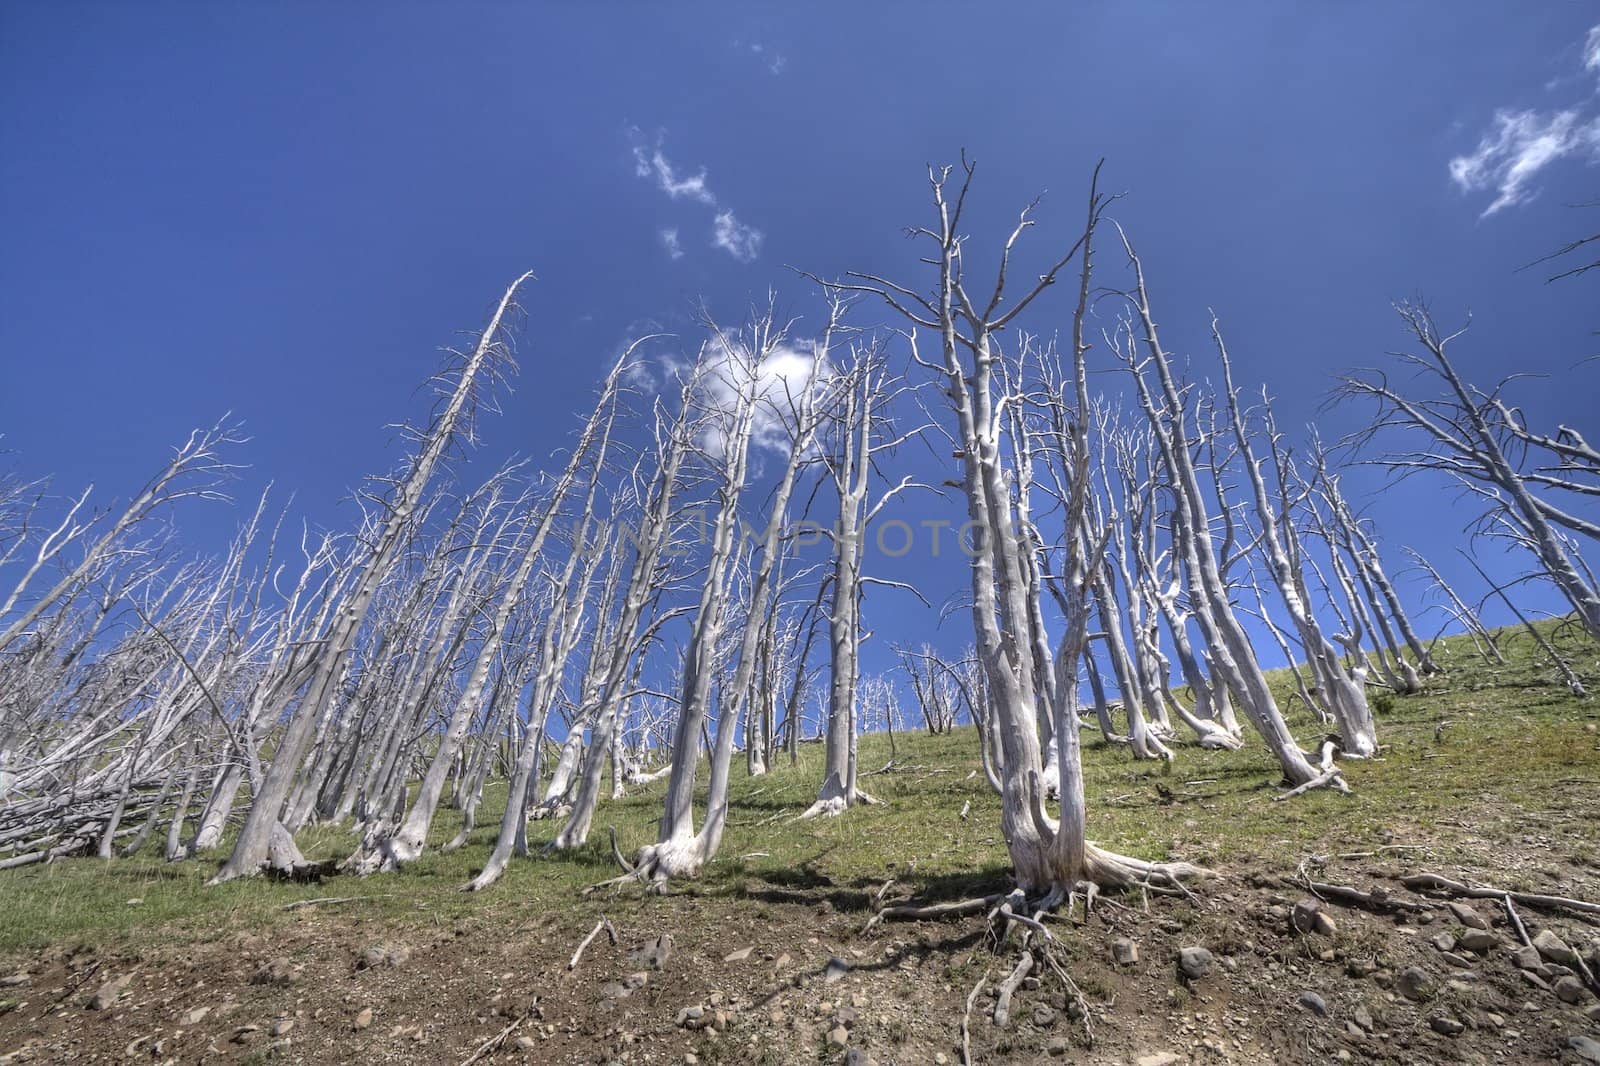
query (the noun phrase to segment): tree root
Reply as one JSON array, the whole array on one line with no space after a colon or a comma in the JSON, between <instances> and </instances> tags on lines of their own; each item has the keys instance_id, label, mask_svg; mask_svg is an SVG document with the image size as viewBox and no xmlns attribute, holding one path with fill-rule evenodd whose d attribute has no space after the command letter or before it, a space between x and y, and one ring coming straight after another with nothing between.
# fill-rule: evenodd
<instances>
[{"instance_id":1,"label":"tree root","mask_svg":"<svg viewBox=\"0 0 1600 1066\"><path fill-rule=\"evenodd\" d=\"M1306 889L1319 898L1380 913L1416 913L1426 909L1424 905L1407 900L1391 897L1384 889L1376 888L1369 892L1364 892L1352 887L1315 881L1307 877L1283 877L1284 884Z\"/></svg>"},{"instance_id":2,"label":"tree root","mask_svg":"<svg viewBox=\"0 0 1600 1066\"><path fill-rule=\"evenodd\" d=\"M1399 878L1402 884L1414 891L1425 891L1465 898L1508 900L1512 902L1537 909L1551 911L1565 911L1586 916L1600 916L1600 904L1566 897L1510 891L1488 887L1472 886L1434 874L1426 873Z\"/></svg>"},{"instance_id":3,"label":"tree root","mask_svg":"<svg viewBox=\"0 0 1600 1066\"><path fill-rule=\"evenodd\" d=\"M888 920L933 920L965 916L987 912L1005 897L1000 894L960 901L926 905L892 905L881 909L872 916L861 932L865 934L878 924Z\"/></svg>"},{"instance_id":4,"label":"tree root","mask_svg":"<svg viewBox=\"0 0 1600 1066\"><path fill-rule=\"evenodd\" d=\"M973 1066L970 1042L970 1017L973 1005L988 979L989 973L987 969L984 974L975 985L967 998L960 1028L962 1041L962 1066Z\"/></svg>"},{"instance_id":5,"label":"tree root","mask_svg":"<svg viewBox=\"0 0 1600 1066\"><path fill-rule=\"evenodd\" d=\"M1349 786L1343 779L1337 767L1325 769L1315 777L1291 789L1272 796L1273 801L1283 801L1322 787L1329 787L1347 795L1350 791Z\"/></svg>"},{"instance_id":6,"label":"tree root","mask_svg":"<svg viewBox=\"0 0 1600 1066\"><path fill-rule=\"evenodd\" d=\"M1005 1027L1009 1021L1012 996L1034 966L1035 962L1032 952L1024 950L1016 965L999 987L993 1014L994 1024L998 1027Z\"/></svg>"}]
</instances>

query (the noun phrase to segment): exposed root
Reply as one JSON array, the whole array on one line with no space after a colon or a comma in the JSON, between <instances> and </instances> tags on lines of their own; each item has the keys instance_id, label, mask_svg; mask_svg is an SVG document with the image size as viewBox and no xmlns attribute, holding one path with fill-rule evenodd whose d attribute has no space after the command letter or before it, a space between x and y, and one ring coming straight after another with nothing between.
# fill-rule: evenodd
<instances>
[{"instance_id":1,"label":"exposed root","mask_svg":"<svg viewBox=\"0 0 1600 1066\"><path fill-rule=\"evenodd\" d=\"M1428 909L1423 905L1408 900L1391 897L1384 889L1376 888L1369 892L1364 892L1352 887L1315 881L1303 876L1298 878L1284 877L1284 884L1305 888L1320 898L1345 905L1361 908L1379 913L1415 913Z\"/></svg>"},{"instance_id":2,"label":"exposed root","mask_svg":"<svg viewBox=\"0 0 1600 1066\"><path fill-rule=\"evenodd\" d=\"M1337 767L1325 770L1310 780L1289 790L1276 794L1271 798L1275 801L1283 801L1322 787L1329 787L1347 795L1350 790Z\"/></svg>"},{"instance_id":3,"label":"exposed root","mask_svg":"<svg viewBox=\"0 0 1600 1066\"><path fill-rule=\"evenodd\" d=\"M965 916L987 912L1002 899L1003 895L996 895L953 902L925 905L895 905L884 908L875 913L862 930L863 935L885 920L933 920Z\"/></svg>"},{"instance_id":4,"label":"exposed root","mask_svg":"<svg viewBox=\"0 0 1600 1066\"><path fill-rule=\"evenodd\" d=\"M313 861L305 859L295 843L293 836L280 821L273 827L269 840L267 860L263 868L268 878L297 882L319 882L327 875L333 872L338 865L337 860Z\"/></svg>"},{"instance_id":5,"label":"exposed root","mask_svg":"<svg viewBox=\"0 0 1600 1066\"><path fill-rule=\"evenodd\" d=\"M841 794L834 794L819 799L798 816L797 820L806 820L818 817L837 817L843 814L853 805L888 805L884 802L861 790L857 788L849 798Z\"/></svg>"},{"instance_id":6,"label":"exposed root","mask_svg":"<svg viewBox=\"0 0 1600 1066\"><path fill-rule=\"evenodd\" d=\"M1510 922L1516 932L1520 942L1524 946L1531 946L1532 942L1512 900L1508 896L1502 900Z\"/></svg>"},{"instance_id":7,"label":"exposed root","mask_svg":"<svg viewBox=\"0 0 1600 1066\"><path fill-rule=\"evenodd\" d=\"M627 873L633 873L634 867L623 856L617 841L617 832L615 826L608 826L611 849L613 856L621 868Z\"/></svg>"},{"instance_id":8,"label":"exposed root","mask_svg":"<svg viewBox=\"0 0 1600 1066\"><path fill-rule=\"evenodd\" d=\"M1600 916L1600 904L1566 897L1510 891L1488 887L1472 886L1445 878L1439 875L1424 873L1400 878L1403 885L1415 891L1428 891L1465 898L1505 900L1542 910L1566 911L1589 916Z\"/></svg>"},{"instance_id":9,"label":"exposed root","mask_svg":"<svg viewBox=\"0 0 1600 1066\"><path fill-rule=\"evenodd\" d=\"M1009 1019L1012 996L1034 966L1034 959L1031 951L1024 951L1013 970L1000 985L993 1014L994 1024L998 1027L1007 1026Z\"/></svg>"},{"instance_id":10,"label":"exposed root","mask_svg":"<svg viewBox=\"0 0 1600 1066\"><path fill-rule=\"evenodd\" d=\"M960 1028L962 1041L962 1060L963 1066L973 1066L970 1042L970 1016L974 1003L988 979L989 973L987 969L984 974L975 985L967 998Z\"/></svg>"}]
</instances>

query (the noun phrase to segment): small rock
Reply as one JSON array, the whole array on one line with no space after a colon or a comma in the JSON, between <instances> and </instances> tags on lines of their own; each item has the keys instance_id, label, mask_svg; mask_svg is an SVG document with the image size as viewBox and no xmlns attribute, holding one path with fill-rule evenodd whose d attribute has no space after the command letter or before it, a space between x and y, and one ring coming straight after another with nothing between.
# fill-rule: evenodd
<instances>
[{"instance_id":1,"label":"small rock","mask_svg":"<svg viewBox=\"0 0 1600 1066\"><path fill-rule=\"evenodd\" d=\"M1182 976L1190 980L1195 980L1203 978L1212 972L1214 965L1214 956L1207 948L1196 946L1190 946L1179 948L1178 967Z\"/></svg>"},{"instance_id":2,"label":"small rock","mask_svg":"<svg viewBox=\"0 0 1600 1066\"><path fill-rule=\"evenodd\" d=\"M0 978L0 988L4 988L25 987L30 985L32 979L30 975L26 973L18 973Z\"/></svg>"},{"instance_id":3,"label":"small rock","mask_svg":"<svg viewBox=\"0 0 1600 1066\"><path fill-rule=\"evenodd\" d=\"M1379 967L1375 961L1368 959L1350 959L1346 965L1346 974L1353 978L1361 978L1369 976L1377 971Z\"/></svg>"},{"instance_id":4,"label":"small rock","mask_svg":"<svg viewBox=\"0 0 1600 1066\"><path fill-rule=\"evenodd\" d=\"M874 1061L866 1051L858 1048L848 1050L844 1059L844 1066L874 1066Z\"/></svg>"},{"instance_id":5,"label":"small rock","mask_svg":"<svg viewBox=\"0 0 1600 1066\"><path fill-rule=\"evenodd\" d=\"M525 1034L518 1036L515 1041L515 1046L524 1051L531 1051L537 1047L537 1041Z\"/></svg>"},{"instance_id":6,"label":"small rock","mask_svg":"<svg viewBox=\"0 0 1600 1066\"><path fill-rule=\"evenodd\" d=\"M1537 948L1529 945L1517 949L1512 956L1514 963L1519 969L1537 972L1542 971L1543 965L1542 959Z\"/></svg>"},{"instance_id":7,"label":"small rock","mask_svg":"<svg viewBox=\"0 0 1600 1066\"><path fill-rule=\"evenodd\" d=\"M1446 1016L1435 1016L1429 1019L1429 1026L1436 1032L1442 1035L1454 1037L1463 1032L1465 1027L1461 1022L1452 1017Z\"/></svg>"},{"instance_id":8,"label":"small rock","mask_svg":"<svg viewBox=\"0 0 1600 1066\"><path fill-rule=\"evenodd\" d=\"M1443 960L1459 969L1469 969L1473 964L1472 960L1465 957L1454 952L1445 952L1440 956Z\"/></svg>"},{"instance_id":9,"label":"small rock","mask_svg":"<svg viewBox=\"0 0 1600 1066\"><path fill-rule=\"evenodd\" d=\"M834 1017L838 1025L842 1026L848 1029L853 1028L857 1021L858 1015L855 1008L846 1006L839 1008Z\"/></svg>"},{"instance_id":10,"label":"small rock","mask_svg":"<svg viewBox=\"0 0 1600 1066\"><path fill-rule=\"evenodd\" d=\"M369 946L361 951L357 958L356 969L394 968L401 966L410 958L411 949L403 944L384 943Z\"/></svg>"},{"instance_id":11,"label":"small rock","mask_svg":"<svg viewBox=\"0 0 1600 1066\"><path fill-rule=\"evenodd\" d=\"M680 1009L676 1016L676 1024L681 1027L694 1028L698 1027L695 1023L701 1022L705 1014L705 1009L697 1004Z\"/></svg>"},{"instance_id":12,"label":"small rock","mask_svg":"<svg viewBox=\"0 0 1600 1066\"><path fill-rule=\"evenodd\" d=\"M842 1048L848 1045L849 1037L848 1030L841 1026L836 1026L827 1033L827 1041L830 1046L837 1048Z\"/></svg>"},{"instance_id":13,"label":"small rock","mask_svg":"<svg viewBox=\"0 0 1600 1066\"><path fill-rule=\"evenodd\" d=\"M1407 998L1416 1001L1423 1001L1433 997L1437 990L1437 982L1428 972L1417 966L1409 966L1398 975L1395 982L1396 989Z\"/></svg>"},{"instance_id":14,"label":"small rock","mask_svg":"<svg viewBox=\"0 0 1600 1066\"><path fill-rule=\"evenodd\" d=\"M231 1042L241 1044L248 1043L260 1030L260 1026L248 1024L236 1027L230 1039Z\"/></svg>"},{"instance_id":15,"label":"small rock","mask_svg":"<svg viewBox=\"0 0 1600 1066\"><path fill-rule=\"evenodd\" d=\"M824 973L824 984L830 984L838 982L849 972L850 964L846 961L836 956L829 959L826 965Z\"/></svg>"},{"instance_id":16,"label":"small rock","mask_svg":"<svg viewBox=\"0 0 1600 1066\"><path fill-rule=\"evenodd\" d=\"M296 971L287 959L279 957L260 964L253 972L250 978L250 984L280 987L286 987L296 980Z\"/></svg>"},{"instance_id":17,"label":"small rock","mask_svg":"<svg viewBox=\"0 0 1600 1066\"><path fill-rule=\"evenodd\" d=\"M1065 1036L1057 1036L1051 1038L1046 1045L1046 1053L1053 1057L1061 1057L1066 1055L1070 1049L1070 1042Z\"/></svg>"},{"instance_id":18,"label":"small rock","mask_svg":"<svg viewBox=\"0 0 1600 1066\"><path fill-rule=\"evenodd\" d=\"M1576 1005L1582 1002L1586 995L1586 991L1583 984L1576 976L1568 975L1560 977L1554 984L1553 989L1556 996L1562 1001L1569 1004Z\"/></svg>"},{"instance_id":19,"label":"small rock","mask_svg":"<svg viewBox=\"0 0 1600 1066\"><path fill-rule=\"evenodd\" d=\"M947 1066L949 1059L945 1053L941 1052L935 1052L934 1059L935 1066Z\"/></svg>"},{"instance_id":20,"label":"small rock","mask_svg":"<svg viewBox=\"0 0 1600 1066\"><path fill-rule=\"evenodd\" d=\"M1351 1039L1361 1041L1366 1040L1367 1032L1353 1021L1347 1021L1345 1024L1346 1035Z\"/></svg>"},{"instance_id":21,"label":"small rock","mask_svg":"<svg viewBox=\"0 0 1600 1066\"><path fill-rule=\"evenodd\" d=\"M276 1038L284 1037L291 1032L295 1025L295 1020L286 1018L277 1021L269 1028L269 1036Z\"/></svg>"},{"instance_id":22,"label":"small rock","mask_svg":"<svg viewBox=\"0 0 1600 1066\"><path fill-rule=\"evenodd\" d=\"M1568 966L1576 966L1578 962L1578 955L1550 929L1546 928L1533 938L1532 945L1545 960Z\"/></svg>"},{"instance_id":23,"label":"small rock","mask_svg":"<svg viewBox=\"0 0 1600 1066\"><path fill-rule=\"evenodd\" d=\"M1353 1017L1356 1024L1365 1031L1370 1032L1375 1031L1375 1022L1368 1008L1364 1005L1359 1005L1353 1013Z\"/></svg>"},{"instance_id":24,"label":"small rock","mask_svg":"<svg viewBox=\"0 0 1600 1066\"><path fill-rule=\"evenodd\" d=\"M1051 1026L1055 1023L1057 1015L1055 1010L1047 1006L1038 1006L1032 1012L1030 1020L1035 1027L1046 1028Z\"/></svg>"},{"instance_id":25,"label":"small rock","mask_svg":"<svg viewBox=\"0 0 1600 1066\"><path fill-rule=\"evenodd\" d=\"M1600 1043L1588 1037L1580 1035L1575 1035L1567 1039L1567 1047L1575 1053L1581 1060L1593 1064L1600 1064Z\"/></svg>"},{"instance_id":26,"label":"small rock","mask_svg":"<svg viewBox=\"0 0 1600 1066\"><path fill-rule=\"evenodd\" d=\"M791 963L791 956L787 953L781 953L774 962L773 966L774 970L782 969Z\"/></svg>"},{"instance_id":27,"label":"small rock","mask_svg":"<svg viewBox=\"0 0 1600 1066\"><path fill-rule=\"evenodd\" d=\"M1295 903L1290 916L1291 928L1297 932L1331 936L1337 932L1337 926L1331 917L1323 910L1320 901L1306 899Z\"/></svg>"},{"instance_id":28,"label":"small rock","mask_svg":"<svg viewBox=\"0 0 1600 1066\"><path fill-rule=\"evenodd\" d=\"M1466 930L1458 940L1458 946L1479 955L1486 954L1499 942L1499 938L1493 932L1483 929L1473 929Z\"/></svg>"},{"instance_id":29,"label":"small rock","mask_svg":"<svg viewBox=\"0 0 1600 1066\"><path fill-rule=\"evenodd\" d=\"M1112 949L1113 960L1117 965L1124 966L1136 964L1139 959L1139 949L1137 943L1129 938L1119 938L1113 942Z\"/></svg>"},{"instance_id":30,"label":"small rock","mask_svg":"<svg viewBox=\"0 0 1600 1066\"><path fill-rule=\"evenodd\" d=\"M1306 991L1299 996L1298 1005L1310 1011L1319 1017L1326 1017L1328 1012L1327 1004L1322 997L1313 991Z\"/></svg>"},{"instance_id":31,"label":"small rock","mask_svg":"<svg viewBox=\"0 0 1600 1066\"><path fill-rule=\"evenodd\" d=\"M200 1024L212 1009L209 1005L191 1009L182 1016L183 1024L190 1027Z\"/></svg>"},{"instance_id":32,"label":"small rock","mask_svg":"<svg viewBox=\"0 0 1600 1066\"><path fill-rule=\"evenodd\" d=\"M1456 945L1456 938L1449 931L1442 931L1431 938L1432 944L1441 952L1448 953L1453 951Z\"/></svg>"},{"instance_id":33,"label":"small rock","mask_svg":"<svg viewBox=\"0 0 1600 1066\"><path fill-rule=\"evenodd\" d=\"M1451 901L1447 905L1452 914L1461 925L1471 929L1486 930L1490 928L1488 921L1472 906L1463 902Z\"/></svg>"},{"instance_id":34,"label":"small rock","mask_svg":"<svg viewBox=\"0 0 1600 1066\"><path fill-rule=\"evenodd\" d=\"M671 956L674 942L670 934L663 934L657 937L637 945L629 951L629 958L633 965L637 967L658 970L662 969Z\"/></svg>"},{"instance_id":35,"label":"small rock","mask_svg":"<svg viewBox=\"0 0 1600 1066\"><path fill-rule=\"evenodd\" d=\"M1160 1052L1143 1056L1136 1059L1136 1066L1173 1066L1181 1061L1180 1056L1172 1052Z\"/></svg>"},{"instance_id":36,"label":"small rock","mask_svg":"<svg viewBox=\"0 0 1600 1066\"><path fill-rule=\"evenodd\" d=\"M868 1004L868 998L865 993L859 992L853 992L850 997L850 1005L858 1010L865 1008Z\"/></svg>"},{"instance_id":37,"label":"small rock","mask_svg":"<svg viewBox=\"0 0 1600 1066\"><path fill-rule=\"evenodd\" d=\"M727 963L740 962L744 961L749 958L753 951L753 946L747 946L732 952L725 956L723 961Z\"/></svg>"},{"instance_id":38,"label":"small rock","mask_svg":"<svg viewBox=\"0 0 1600 1066\"><path fill-rule=\"evenodd\" d=\"M104 984L91 996L87 1003L89 1009L100 1011L109 1009L119 1000L130 984L133 974L129 973Z\"/></svg>"},{"instance_id":39,"label":"small rock","mask_svg":"<svg viewBox=\"0 0 1600 1066\"><path fill-rule=\"evenodd\" d=\"M372 1024L373 1018L373 1010L370 1008L364 1008L358 1012L353 1021L353 1027L357 1030L363 1030L367 1028Z\"/></svg>"}]
</instances>

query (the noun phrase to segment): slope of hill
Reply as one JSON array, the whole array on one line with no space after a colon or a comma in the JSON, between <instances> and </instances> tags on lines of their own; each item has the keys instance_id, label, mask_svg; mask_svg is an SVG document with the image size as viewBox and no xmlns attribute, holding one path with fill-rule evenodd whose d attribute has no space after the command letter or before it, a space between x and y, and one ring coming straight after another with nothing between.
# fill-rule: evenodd
<instances>
[{"instance_id":1,"label":"slope of hill","mask_svg":"<svg viewBox=\"0 0 1600 1066\"><path fill-rule=\"evenodd\" d=\"M0 996L0 1061L197 1061L202 1058L422 1062L570 1062L961 1062L965 1015L972 1061L1172 1063L1600 1061L1599 912L1426 895L1398 879L1424 873L1501 889L1600 901L1600 711L1567 695L1521 634L1504 633L1511 666L1490 669L1447 641L1448 673L1421 695L1392 701L1380 720L1381 757L1345 765L1353 795L1320 791L1281 803L1265 753L1181 749L1175 765L1141 763L1085 732L1091 836L1125 854L1194 861L1217 871L1189 897L1106 897L1047 923L1071 966L1021 981L1006 1026L995 1025L993 991L1017 957L979 915L866 927L874 911L893 902L958 900L1005 890L1008 870L995 797L984 784L972 731L863 737L859 761L885 806L853 810L839 819L796 820L815 795L821 752L805 745L800 763L752 780L736 769L732 820L719 858L700 879L655 897L632 885L585 895L583 889L616 873L605 841L578 854L519 858L495 888L477 896L458 890L487 854L505 790L492 791L466 848L429 854L402 873L305 885L252 881L205 889L219 856L170 865L143 856L107 863L85 858L0 874ZM602 808L626 850L652 838L665 781ZM1556 631L1577 670L1600 685L1595 645ZM306 833L307 855L342 856L356 841L334 829ZM1329 932L1296 932L1293 908L1321 892ZM1311 882L1388 893L1352 907ZM1209 973L1186 977L1178 956L1188 946L1209 952ZM448 841L460 824L441 816L434 839ZM1512 912L1546 951L1525 949ZM1319 727L1300 717L1297 731L1309 745Z\"/></svg>"}]
</instances>

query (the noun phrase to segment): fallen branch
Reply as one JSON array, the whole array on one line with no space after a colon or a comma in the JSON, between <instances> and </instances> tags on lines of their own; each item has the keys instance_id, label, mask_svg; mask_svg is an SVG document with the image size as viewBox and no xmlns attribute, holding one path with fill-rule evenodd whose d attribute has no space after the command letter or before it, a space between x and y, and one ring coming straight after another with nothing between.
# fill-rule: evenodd
<instances>
[{"instance_id":1,"label":"fallen branch","mask_svg":"<svg viewBox=\"0 0 1600 1066\"><path fill-rule=\"evenodd\" d=\"M281 909L285 911L290 911L305 907L342 904L349 902L361 902L385 898L389 898L389 894L370 896L330 897L321 897L295 901L284 905Z\"/></svg>"},{"instance_id":2,"label":"fallen branch","mask_svg":"<svg viewBox=\"0 0 1600 1066\"><path fill-rule=\"evenodd\" d=\"M1434 874L1424 874L1400 877L1401 883L1415 891L1431 890L1442 893L1467 898L1510 900L1516 903L1542 910L1563 910L1581 914L1600 916L1600 904L1566 897L1511 891L1486 887L1475 887Z\"/></svg>"},{"instance_id":3,"label":"fallen branch","mask_svg":"<svg viewBox=\"0 0 1600 1066\"><path fill-rule=\"evenodd\" d=\"M527 1018L525 1013L515 1019L496 1034L482 1043L474 1053L462 1062L459 1066L470 1066L498 1050L515 1030L520 1027Z\"/></svg>"},{"instance_id":4,"label":"fallen branch","mask_svg":"<svg viewBox=\"0 0 1600 1066\"><path fill-rule=\"evenodd\" d=\"M603 914L591 931L580 943L569 961L567 968L569 972L576 969L586 948L603 929L607 931L613 946L617 943L618 937L614 928Z\"/></svg>"}]
</instances>

